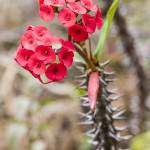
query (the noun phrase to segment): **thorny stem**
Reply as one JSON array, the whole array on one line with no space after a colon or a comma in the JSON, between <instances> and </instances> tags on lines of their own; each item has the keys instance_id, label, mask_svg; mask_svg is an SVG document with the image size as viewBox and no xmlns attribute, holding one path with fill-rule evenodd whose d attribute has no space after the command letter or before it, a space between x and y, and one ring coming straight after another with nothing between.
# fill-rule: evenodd
<instances>
[{"instance_id":1,"label":"thorny stem","mask_svg":"<svg viewBox=\"0 0 150 150\"><path fill-rule=\"evenodd\" d=\"M145 104L148 96L147 79L146 75L145 74L144 70L140 62L140 60L137 54L136 49L134 43L134 39L132 35L129 32L125 18L123 17L118 9L114 18L115 24L117 26L119 35L120 35L121 41L123 45L124 50L127 54L130 59L130 60L132 64L135 68L135 69L137 76L138 80L139 80L138 84L138 88L140 95L139 93L140 101L140 105L139 103L140 111L138 112L139 120L139 125L138 125L140 130L142 131L144 130L143 121L144 123L146 119L144 113L145 115L146 108L147 108ZM103 12L104 17L105 16L109 8L113 1L114 0L106 0L105 2L105 6L102 12Z\"/></svg>"},{"instance_id":2,"label":"thorny stem","mask_svg":"<svg viewBox=\"0 0 150 150\"><path fill-rule=\"evenodd\" d=\"M80 55L86 62L89 66L92 71L95 71L96 69L96 68L93 62L92 63L92 59L91 61L87 55L77 43L74 43L76 50Z\"/></svg>"}]
</instances>

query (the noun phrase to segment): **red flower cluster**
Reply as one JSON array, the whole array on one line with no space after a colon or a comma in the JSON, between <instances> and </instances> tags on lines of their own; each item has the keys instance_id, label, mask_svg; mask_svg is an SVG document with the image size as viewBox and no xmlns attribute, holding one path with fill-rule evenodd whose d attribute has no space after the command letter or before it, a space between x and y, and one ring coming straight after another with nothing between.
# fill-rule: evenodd
<instances>
[{"instance_id":1,"label":"red flower cluster","mask_svg":"<svg viewBox=\"0 0 150 150\"><path fill-rule=\"evenodd\" d=\"M55 81L57 81L62 79L66 76L67 72L67 68L69 68L73 62L74 52L75 49L73 44L69 41L65 41L62 39L57 38L52 35L45 26L39 25L41 26L29 26L21 38L21 40L16 52L15 60L25 69L29 71L34 77L38 79L43 83L49 83ZM43 81L42 77L45 77L43 76L47 77L47 81Z\"/></svg>"},{"instance_id":2,"label":"red flower cluster","mask_svg":"<svg viewBox=\"0 0 150 150\"><path fill-rule=\"evenodd\" d=\"M79 42L84 41L89 38L90 34L94 33L96 29L96 26L99 30L101 28L103 23L102 18L101 12L99 8L95 5L93 4L92 0L82 0L78 1L74 0L39 0L39 14L42 19L48 22L52 21L55 15L55 13L58 13L58 18L61 23L63 26L68 28L68 32L71 37L72 37L74 41Z\"/></svg>"}]
</instances>

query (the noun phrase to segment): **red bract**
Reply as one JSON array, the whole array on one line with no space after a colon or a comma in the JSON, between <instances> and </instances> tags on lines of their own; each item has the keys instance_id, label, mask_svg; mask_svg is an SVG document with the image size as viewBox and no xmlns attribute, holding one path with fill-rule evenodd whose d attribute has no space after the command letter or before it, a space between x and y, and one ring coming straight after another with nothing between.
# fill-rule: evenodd
<instances>
[{"instance_id":1,"label":"red bract","mask_svg":"<svg viewBox=\"0 0 150 150\"><path fill-rule=\"evenodd\" d=\"M40 4L39 14L42 19L47 22L49 22L53 20L54 16L54 11L52 6L48 5L46 5L42 4L41 6Z\"/></svg>"},{"instance_id":2,"label":"red bract","mask_svg":"<svg viewBox=\"0 0 150 150\"><path fill-rule=\"evenodd\" d=\"M72 37L74 40L74 41L79 42L84 41L88 38L88 34L84 27L82 25L76 24L74 25L73 26L69 28L69 33Z\"/></svg>"},{"instance_id":3,"label":"red bract","mask_svg":"<svg viewBox=\"0 0 150 150\"><path fill-rule=\"evenodd\" d=\"M57 13L58 15L58 19L64 27L65 27L69 28L70 33L70 34L76 42L78 42L86 40L88 37L88 33L92 34L93 33L95 32L96 27L96 25L99 30L102 26L102 18L100 10L97 5L94 4L92 0L79 0L81 1L73 0L39 0L40 10L40 15L42 19L46 21L50 21L53 19L54 15L54 13ZM76 33L73 33L71 30L74 29L75 24L78 24L85 27L80 30L83 30L81 36L81 37L76 35ZM41 44L43 43L38 43L38 45ZM78 38L78 39L76 38L77 36ZM69 27L74 27L72 28Z\"/></svg>"},{"instance_id":4,"label":"red bract","mask_svg":"<svg viewBox=\"0 0 150 150\"><path fill-rule=\"evenodd\" d=\"M66 2L71 3L71 2L75 2L77 0L66 0Z\"/></svg>"},{"instance_id":5,"label":"red bract","mask_svg":"<svg viewBox=\"0 0 150 150\"><path fill-rule=\"evenodd\" d=\"M69 41L67 41L61 40L61 44L62 42L63 47L74 53L75 49L74 45Z\"/></svg>"},{"instance_id":6,"label":"red bract","mask_svg":"<svg viewBox=\"0 0 150 150\"><path fill-rule=\"evenodd\" d=\"M47 5L56 6L57 7L61 7L59 6L63 7L65 3L65 0L44 0L44 4Z\"/></svg>"},{"instance_id":7,"label":"red bract","mask_svg":"<svg viewBox=\"0 0 150 150\"><path fill-rule=\"evenodd\" d=\"M75 24L76 20L76 16L69 8L66 8L62 9L59 13L58 18L60 22L61 22L64 27L69 27Z\"/></svg>"},{"instance_id":8,"label":"red bract","mask_svg":"<svg viewBox=\"0 0 150 150\"><path fill-rule=\"evenodd\" d=\"M96 12L97 10L97 6L93 4L94 3L90 0L81 0L81 4L86 8L89 10Z\"/></svg>"},{"instance_id":9,"label":"red bract","mask_svg":"<svg viewBox=\"0 0 150 150\"><path fill-rule=\"evenodd\" d=\"M67 6L74 12L78 14L85 14L87 11L84 7L83 8L79 2L70 2L72 3L68 3Z\"/></svg>"},{"instance_id":10,"label":"red bract","mask_svg":"<svg viewBox=\"0 0 150 150\"><path fill-rule=\"evenodd\" d=\"M46 27L42 25L38 25L40 26L32 27L32 29L37 39L41 40L47 33L48 35L48 31Z\"/></svg>"},{"instance_id":11,"label":"red bract","mask_svg":"<svg viewBox=\"0 0 150 150\"><path fill-rule=\"evenodd\" d=\"M53 64L49 66L46 71L45 74L48 79L55 81L61 80L66 76L67 72L67 71L66 67L62 64Z\"/></svg>"},{"instance_id":12,"label":"red bract","mask_svg":"<svg viewBox=\"0 0 150 150\"><path fill-rule=\"evenodd\" d=\"M34 53L33 51L25 49L19 49L21 50L17 50L19 51L17 52L15 60L22 66L25 67L27 64L29 60Z\"/></svg>"},{"instance_id":13,"label":"red bract","mask_svg":"<svg viewBox=\"0 0 150 150\"><path fill-rule=\"evenodd\" d=\"M96 17L95 18L98 30L99 28L100 30L103 24L102 15L100 9L98 9L96 13Z\"/></svg>"},{"instance_id":14,"label":"red bract","mask_svg":"<svg viewBox=\"0 0 150 150\"><path fill-rule=\"evenodd\" d=\"M42 62L44 61L42 61L38 59L37 59L35 55L32 55L32 56L28 62L28 67L31 72L32 70L34 74L39 75L44 74L46 69L46 67L44 63Z\"/></svg>"},{"instance_id":15,"label":"red bract","mask_svg":"<svg viewBox=\"0 0 150 150\"><path fill-rule=\"evenodd\" d=\"M41 83L45 84L59 80L63 79L66 76L67 72L67 68L70 67L73 61L74 52L75 50L74 46L70 41L66 41L62 39L55 37L50 33L46 27L41 25L37 26L31 26L31 25L27 27L27 28L21 39L21 40L15 54L15 59L18 63L23 68L30 72L33 76L34 77L38 79ZM43 81L44 78L42 78L43 76L47 77L47 81ZM32 49L33 50L25 48L26 47L31 47Z\"/></svg>"},{"instance_id":16,"label":"red bract","mask_svg":"<svg viewBox=\"0 0 150 150\"><path fill-rule=\"evenodd\" d=\"M22 37L21 40L21 44L22 44L24 48L32 50L34 50L34 49L36 46L37 45L35 37L32 31L28 30L30 31L26 31Z\"/></svg>"},{"instance_id":17,"label":"red bract","mask_svg":"<svg viewBox=\"0 0 150 150\"><path fill-rule=\"evenodd\" d=\"M82 17L82 21L84 25L87 32L91 33L95 32L96 27L96 23L95 18L91 16L88 14L84 14Z\"/></svg>"},{"instance_id":18,"label":"red bract","mask_svg":"<svg viewBox=\"0 0 150 150\"><path fill-rule=\"evenodd\" d=\"M35 51L36 53L36 57L40 60L41 60L45 63L51 63L55 61L56 57L56 55L53 49L49 46L47 46L41 45L37 47Z\"/></svg>"},{"instance_id":19,"label":"red bract","mask_svg":"<svg viewBox=\"0 0 150 150\"><path fill-rule=\"evenodd\" d=\"M39 0L39 4L43 4L44 2L44 0Z\"/></svg>"},{"instance_id":20,"label":"red bract","mask_svg":"<svg viewBox=\"0 0 150 150\"><path fill-rule=\"evenodd\" d=\"M100 85L98 84L100 83L99 80L99 72L93 72L89 75L88 88L88 95L91 109L94 111L95 110L97 98L99 90Z\"/></svg>"},{"instance_id":21,"label":"red bract","mask_svg":"<svg viewBox=\"0 0 150 150\"><path fill-rule=\"evenodd\" d=\"M60 62L64 64L67 68L71 66L73 62L73 58L74 56L73 52L68 50L69 49L63 48L62 48L58 54L58 55Z\"/></svg>"}]
</instances>

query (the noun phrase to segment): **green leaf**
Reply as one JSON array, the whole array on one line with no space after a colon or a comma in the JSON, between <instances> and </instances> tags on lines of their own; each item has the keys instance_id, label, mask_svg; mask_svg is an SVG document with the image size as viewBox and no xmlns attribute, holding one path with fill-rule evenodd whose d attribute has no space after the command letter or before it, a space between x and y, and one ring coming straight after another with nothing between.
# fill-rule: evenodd
<instances>
[{"instance_id":1,"label":"green leaf","mask_svg":"<svg viewBox=\"0 0 150 150\"><path fill-rule=\"evenodd\" d=\"M105 43L110 30L111 25L113 20L113 18L117 9L119 5L119 0L114 0L112 4L107 13L105 21L101 31L101 33L98 43L97 47L94 54L97 59L98 60L99 60L101 55L102 51L104 48Z\"/></svg>"},{"instance_id":2,"label":"green leaf","mask_svg":"<svg viewBox=\"0 0 150 150\"><path fill-rule=\"evenodd\" d=\"M150 131L148 131L135 137L132 141L131 146L131 150L150 150Z\"/></svg>"}]
</instances>

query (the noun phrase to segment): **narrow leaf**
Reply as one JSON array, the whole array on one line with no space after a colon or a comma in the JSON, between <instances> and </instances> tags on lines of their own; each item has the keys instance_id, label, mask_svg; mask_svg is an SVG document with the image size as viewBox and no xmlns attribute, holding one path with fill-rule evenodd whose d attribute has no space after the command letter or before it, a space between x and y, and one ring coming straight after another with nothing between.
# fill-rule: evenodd
<instances>
[{"instance_id":1,"label":"narrow leaf","mask_svg":"<svg viewBox=\"0 0 150 150\"><path fill-rule=\"evenodd\" d=\"M113 19L114 16L119 4L119 0L114 0L114 1L108 11L107 14L104 24L102 28L100 37L98 43L97 47L95 51L95 52L94 56L95 55L98 61L100 58L100 54L101 56L102 51L104 48L105 43L109 32L110 31L110 27L112 23Z\"/></svg>"}]
</instances>

